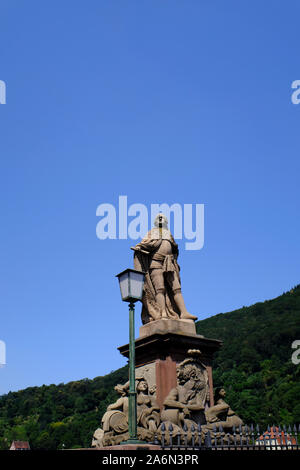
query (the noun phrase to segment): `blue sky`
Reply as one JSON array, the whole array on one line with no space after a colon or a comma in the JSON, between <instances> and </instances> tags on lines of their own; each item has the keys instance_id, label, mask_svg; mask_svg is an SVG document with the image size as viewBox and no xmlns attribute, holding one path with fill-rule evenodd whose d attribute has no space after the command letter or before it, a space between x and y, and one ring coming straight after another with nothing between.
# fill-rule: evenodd
<instances>
[{"instance_id":1,"label":"blue sky","mask_svg":"<svg viewBox=\"0 0 300 470\"><path fill-rule=\"evenodd\" d=\"M291 83L299 78L299 1L199 1L153 0L69 1L1 1L0 76L7 86L7 103L0 106L0 208L1 214L0 247L0 338L7 346L7 365L0 370L0 394L34 385L58 383L106 374L126 364L116 348L128 341L128 310L121 300L115 274L132 265L132 240L99 240L96 236L96 207L102 203L117 204L119 195L128 195L128 203L205 204L205 244L201 251L185 251L183 242L179 241L183 291L188 309L200 319L277 296L299 283L299 149L300 106L291 103ZM141 324L137 307L136 329Z\"/></svg>"}]
</instances>

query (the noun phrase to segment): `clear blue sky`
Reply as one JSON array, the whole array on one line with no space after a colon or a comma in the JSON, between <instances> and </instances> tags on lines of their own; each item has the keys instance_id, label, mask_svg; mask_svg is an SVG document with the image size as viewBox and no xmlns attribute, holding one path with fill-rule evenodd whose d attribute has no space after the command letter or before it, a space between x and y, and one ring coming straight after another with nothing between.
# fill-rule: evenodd
<instances>
[{"instance_id":1,"label":"clear blue sky","mask_svg":"<svg viewBox=\"0 0 300 470\"><path fill-rule=\"evenodd\" d=\"M30 386L63 382L106 374L126 364L116 348L128 341L128 310L121 300L115 274L132 265L131 240L100 241L96 236L96 207L103 202L117 203L119 195L128 195L128 203L205 203L205 245L201 251L186 251L179 241L183 291L189 310L201 319L277 296L299 283L299 195L300 107L291 103L291 83L300 77L299 46L299 1L152 0L25 1L5 0L1 2L0 77L7 85L7 103L0 106L0 186L1 190L0 273L0 338L7 344L7 366L0 370L0 394ZM138 312L136 326L141 326Z\"/></svg>"}]
</instances>

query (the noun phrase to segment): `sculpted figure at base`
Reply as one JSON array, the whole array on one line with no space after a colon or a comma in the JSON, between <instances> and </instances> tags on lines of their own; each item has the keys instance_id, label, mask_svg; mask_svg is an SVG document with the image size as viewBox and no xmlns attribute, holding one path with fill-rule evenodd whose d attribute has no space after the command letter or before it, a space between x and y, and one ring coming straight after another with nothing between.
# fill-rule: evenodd
<instances>
[{"instance_id":1,"label":"sculpted figure at base","mask_svg":"<svg viewBox=\"0 0 300 470\"><path fill-rule=\"evenodd\" d=\"M129 381L124 385L117 384L114 388L121 396L116 402L108 406L106 411L102 418L102 428L105 433L114 433L118 434L126 432L128 429L128 411L129 405L128 401Z\"/></svg>"},{"instance_id":2,"label":"sculpted figure at base","mask_svg":"<svg viewBox=\"0 0 300 470\"><path fill-rule=\"evenodd\" d=\"M163 318L197 320L196 316L192 315L187 311L181 291L180 269L177 260L179 253L178 247L171 233L168 229L168 221L165 215L159 214L156 218L154 223L155 227L149 231L142 241L132 248L135 252L134 257L134 265L135 269L146 273L143 298L142 319L143 324Z\"/></svg>"},{"instance_id":3,"label":"sculpted figure at base","mask_svg":"<svg viewBox=\"0 0 300 470\"><path fill-rule=\"evenodd\" d=\"M160 409L155 400L153 395L149 395L148 385L144 378L139 378L137 386L137 421L138 425L150 431L155 432L159 426L160 420Z\"/></svg>"},{"instance_id":4,"label":"sculpted figure at base","mask_svg":"<svg viewBox=\"0 0 300 470\"><path fill-rule=\"evenodd\" d=\"M101 428L97 428L99 429L96 429L93 435L91 447L94 448L99 448L103 447L103 440L104 432Z\"/></svg>"},{"instance_id":5,"label":"sculpted figure at base","mask_svg":"<svg viewBox=\"0 0 300 470\"><path fill-rule=\"evenodd\" d=\"M128 439L128 414L129 402L128 398L129 386L129 382L123 385L118 385L114 388L121 396L116 402L108 406L107 410L102 418L102 428L103 434L101 438L101 445L105 446L118 444L122 441ZM142 377L136 377L137 404L137 414L138 438L150 441L154 439L154 436L160 422L160 409L156 402L153 390L150 396L147 381ZM101 428L96 431L100 434Z\"/></svg>"},{"instance_id":6,"label":"sculpted figure at base","mask_svg":"<svg viewBox=\"0 0 300 470\"><path fill-rule=\"evenodd\" d=\"M205 412L206 421L207 423L205 427L208 429L218 429L222 428L225 432L232 430L233 426L237 427L243 425L243 421L235 413L225 401L226 392L225 392L224 388L217 388L215 394L215 405L207 409Z\"/></svg>"},{"instance_id":7,"label":"sculpted figure at base","mask_svg":"<svg viewBox=\"0 0 300 470\"><path fill-rule=\"evenodd\" d=\"M201 439L203 444L207 431L212 432L211 436L212 440L224 436L224 442L231 442L234 438L232 431L234 426L238 427L243 425L242 421L225 401L225 391L222 387L215 390L215 406L208 407L209 397L208 375L205 367L200 360L200 350L188 350L189 357L177 365L177 386L170 391L164 401L162 412L158 407L155 394L155 385L149 390L147 381L142 377L136 378L137 404L137 433L139 439L149 442L153 442L155 438L162 439L162 422L165 427L164 438L168 443L170 439L169 426L172 425L173 436L180 437L181 442L197 442L199 436L194 434L192 428L196 429L201 423ZM120 395L117 401L109 406L102 419L102 428L96 430L93 437L92 447L98 447L116 445L128 439L128 400L129 382L123 385L118 385L114 388Z\"/></svg>"}]
</instances>

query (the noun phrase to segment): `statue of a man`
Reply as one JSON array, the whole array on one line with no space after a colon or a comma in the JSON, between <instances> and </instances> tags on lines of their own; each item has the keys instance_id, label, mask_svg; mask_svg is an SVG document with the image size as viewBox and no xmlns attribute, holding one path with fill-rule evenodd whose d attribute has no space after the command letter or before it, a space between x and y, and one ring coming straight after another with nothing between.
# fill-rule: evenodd
<instances>
[{"instance_id":1,"label":"statue of a man","mask_svg":"<svg viewBox=\"0 0 300 470\"><path fill-rule=\"evenodd\" d=\"M187 311L181 291L181 282L177 260L179 252L178 247L171 233L168 229L168 221L166 216L161 213L155 218L154 227L147 234L142 241L132 248L135 252L134 257L134 265L136 270L144 271L146 273L145 278L143 300L142 319L143 323L163 318L197 320L196 316L192 315Z\"/></svg>"}]
</instances>

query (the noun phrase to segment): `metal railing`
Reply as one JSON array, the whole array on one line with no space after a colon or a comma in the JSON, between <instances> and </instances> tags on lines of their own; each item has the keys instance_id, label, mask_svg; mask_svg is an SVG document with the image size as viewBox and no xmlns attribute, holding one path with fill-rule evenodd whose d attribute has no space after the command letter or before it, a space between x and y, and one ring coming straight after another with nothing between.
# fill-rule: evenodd
<instances>
[{"instance_id":1,"label":"metal railing","mask_svg":"<svg viewBox=\"0 0 300 470\"><path fill-rule=\"evenodd\" d=\"M157 434L153 443L159 445L164 449L175 450L275 450L300 450L300 444L297 439L300 433L300 425L287 426L268 426L267 430L263 429L258 425L242 426L237 427L233 426L230 432L224 431L221 425L210 430L204 426L198 425L196 428L193 424L189 429L185 424L182 431L176 433L172 424L166 425L162 422L159 435Z\"/></svg>"}]
</instances>

